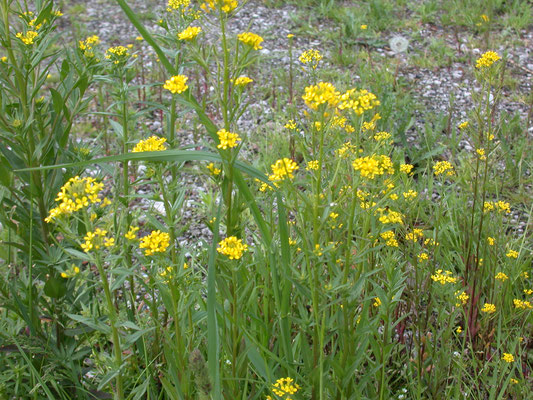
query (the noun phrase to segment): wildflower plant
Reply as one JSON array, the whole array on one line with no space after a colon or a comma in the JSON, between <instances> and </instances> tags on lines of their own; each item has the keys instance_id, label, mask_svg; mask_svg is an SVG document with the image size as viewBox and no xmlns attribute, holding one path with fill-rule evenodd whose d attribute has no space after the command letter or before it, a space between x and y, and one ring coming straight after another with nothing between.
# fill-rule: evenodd
<instances>
[{"instance_id":1,"label":"wildflower plant","mask_svg":"<svg viewBox=\"0 0 533 400\"><path fill-rule=\"evenodd\" d=\"M0 290L0 361L18 376L17 385L0 379L0 396L70 399L94 396L125 398L258 398L281 399L462 397L467 392L474 398L525 398L520 388L531 381L529 330L533 307L528 232L517 232L510 219L524 205L510 193L495 168L507 141L497 111L505 56L485 52L471 67L481 89L472 93L476 104L463 123L448 121L448 126L472 137L472 150L459 153L431 141L426 128L427 152L406 147L402 135L401 85L392 74L368 60L356 84L323 70L328 49L308 50L293 60L294 35L283 38L289 50L288 87L268 128L268 141L240 120L265 87L264 76L254 67L271 42L258 31L229 29L245 3L234 0L167 0L157 14L158 34L150 32L124 0L116 0L140 35L108 48L96 35L85 36L57 54L59 62L44 62L59 14L50 1L31 12L14 3L1 0L0 38L7 54L0 60L1 94L0 136L7 141L0 156L2 209L1 247L10 246ZM86 109L97 117L99 126L88 135L97 144L102 130L105 146L73 147L73 125ZM377 29L368 14L355 25L358 32ZM187 183L192 179L205 189L197 198ZM144 122L157 118L162 128L155 132ZM293 61L304 66L302 76L293 76ZM46 87L48 73L60 75L58 82ZM192 146L181 143L184 133L195 138ZM144 68L144 60L154 61L150 70ZM141 40L150 50L141 53ZM95 102L84 91L91 89Z\"/></svg>"}]
</instances>

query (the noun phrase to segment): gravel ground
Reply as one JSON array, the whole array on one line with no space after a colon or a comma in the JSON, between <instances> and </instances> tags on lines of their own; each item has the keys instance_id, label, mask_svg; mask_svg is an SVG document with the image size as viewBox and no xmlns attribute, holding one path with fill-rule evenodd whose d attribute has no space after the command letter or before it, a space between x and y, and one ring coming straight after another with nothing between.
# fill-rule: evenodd
<instances>
[{"instance_id":1,"label":"gravel ground","mask_svg":"<svg viewBox=\"0 0 533 400\"><path fill-rule=\"evenodd\" d=\"M455 33L433 25L421 25L418 32L404 32L403 36L441 39L461 57L467 55L470 63L454 63L448 67L432 69L412 67L408 63L409 54L425 52L430 40L412 40L406 53L401 53L399 74L412 89L412 93L421 105L415 116L416 121L408 133L408 142L416 146L419 131L424 127L426 116L449 112L450 96L454 97L454 122L465 120L468 111L472 108L471 87L477 90L471 70L476 58L482 53L481 49L471 47L467 40L467 33ZM271 69L288 66L287 34L295 31L298 26L294 19L298 9L288 4L276 9L265 7L260 1L251 0L230 22L229 31L234 34L249 30L264 37L261 69L265 83L272 78ZM132 42L138 33L125 18L121 9L113 1L102 1L98 3L85 3L86 11L82 16L88 34L96 34L101 38L104 47ZM494 49L501 54L508 53L508 71L518 82L517 91L525 98L532 90L533 62L533 31L522 31L520 35L520 44L507 48ZM183 219L190 223L186 237L179 238L180 244L197 243L199 238L210 239L209 229L201 222L194 219L206 185L195 174L184 174L182 179L188 190ZM257 98L248 112L244 114L240 124L243 131L254 131L258 124L268 120L271 104ZM328 59L327 49L335 48L334 43L297 35L294 39L294 54L298 55L306 49L315 48L322 50ZM499 109L512 113L518 112L525 119L530 109L509 92L505 92ZM157 15L156 3L164 4L156 1L129 0L130 7L142 15ZM383 59L397 56L388 46L388 42L397 33L383 33L381 39L386 45L375 48L376 63ZM319 32L338 28L330 21L324 21L315 27ZM192 134L182 132L181 144L193 144L195 140ZM157 121L148 121L146 125L155 133L161 132L161 124ZM143 22L154 31L159 31L154 18L147 18ZM144 200L142 206L161 210L160 204ZM526 215L512 216L520 222L519 231L524 228ZM471 150L472 146L467 138L459 143L465 150ZM529 126L528 133L533 136L533 127ZM251 116L261 114L260 121ZM284 92L284 86L276 89ZM69 31L68 23L63 27ZM150 51L147 47L142 51Z\"/></svg>"}]
</instances>

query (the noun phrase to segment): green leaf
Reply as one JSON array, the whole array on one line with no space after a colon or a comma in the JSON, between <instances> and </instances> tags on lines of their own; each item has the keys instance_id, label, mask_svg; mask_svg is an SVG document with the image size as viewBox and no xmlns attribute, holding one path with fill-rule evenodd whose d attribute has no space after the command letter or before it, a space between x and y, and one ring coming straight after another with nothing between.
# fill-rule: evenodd
<instances>
[{"instance_id":1,"label":"green leaf","mask_svg":"<svg viewBox=\"0 0 533 400\"><path fill-rule=\"evenodd\" d=\"M52 298L58 299L62 297L66 294L66 280L62 278L56 277L50 277L46 282L44 288L44 293L48 296Z\"/></svg>"}]
</instances>

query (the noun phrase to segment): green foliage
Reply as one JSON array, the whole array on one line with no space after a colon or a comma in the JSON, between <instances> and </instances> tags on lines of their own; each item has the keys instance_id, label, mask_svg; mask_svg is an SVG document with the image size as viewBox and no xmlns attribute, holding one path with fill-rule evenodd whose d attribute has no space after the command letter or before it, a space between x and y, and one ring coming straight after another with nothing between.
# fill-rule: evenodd
<instances>
[{"instance_id":1,"label":"green foliage","mask_svg":"<svg viewBox=\"0 0 533 400\"><path fill-rule=\"evenodd\" d=\"M0 37L7 59L0 61L0 197L2 201L0 247L0 366L0 397L47 399L265 399L517 398L527 399L531 376L532 283L531 267L531 156L524 118L498 111L507 82L504 56L484 54L485 66L473 67L472 75L481 90L473 92L474 106L465 121L455 121L453 97L446 113L430 115L418 105L407 82L398 74L401 58L378 58L371 47L381 45L380 32L410 24L403 17L406 6L418 9L414 17L431 22L444 8L457 13L463 1L413 3L372 0L353 5L327 0L302 2L321 17L339 21L341 41L329 60L350 69L324 68L325 48L311 61L296 57L293 38L286 38L289 64L269 72L270 82L261 84L261 37L234 35L228 30L235 3L214 3L210 13L170 3L157 18L162 31L156 35L143 25L152 15L137 15L124 0L116 1L152 51L141 53L138 41L103 50L98 37L88 36L69 46L57 47L53 1L36 2L35 15L24 14L19 2L1 1ZM491 25L475 25L484 6L490 15L513 12L515 5L493 0L486 5L472 1L469 19L457 19L489 44ZM428 53L420 63L435 67L449 65L454 55L444 40L431 40ZM144 126L150 118L162 121L162 133L157 137ZM178 38L189 27L203 27L196 37ZM196 199L190 195L199 189L183 183L193 181L204 189ZM194 135L194 145L182 144L182 133ZM192 226L204 227L201 238L191 236ZM473 149L461 150L458 145L467 138ZM415 123L417 112L426 116L424 126ZM417 129L419 139L412 145L409 136ZM301 31L324 34L302 24ZM214 36L206 46L207 27ZM35 28L36 39L25 35Z\"/></svg>"}]
</instances>

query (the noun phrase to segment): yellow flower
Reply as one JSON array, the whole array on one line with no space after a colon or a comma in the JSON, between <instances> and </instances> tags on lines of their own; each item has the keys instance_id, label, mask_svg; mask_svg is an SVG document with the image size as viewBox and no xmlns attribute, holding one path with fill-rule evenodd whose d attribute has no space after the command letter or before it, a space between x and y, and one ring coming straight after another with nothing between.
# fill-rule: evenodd
<instances>
[{"instance_id":1,"label":"yellow flower","mask_svg":"<svg viewBox=\"0 0 533 400\"><path fill-rule=\"evenodd\" d=\"M60 202L58 206L50 210L48 216L44 219L48 224L61 215L69 215L84 208L89 206L89 204L102 202L98 197L98 195L103 188L103 184L98 182L93 178L80 178L78 176L69 179L61 189L55 200L56 202Z\"/></svg>"},{"instance_id":2,"label":"yellow flower","mask_svg":"<svg viewBox=\"0 0 533 400\"><path fill-rule=\"evenodd\" d=\"M493 304L488 303L484 303L484 305L480 311L486 313L491 314L495 312L496 312L496 306Z\"/></svg>"},{"instance_id":3,"label":"yellow flower","mask_svg":"<svg viewBox=\"0 0 533 400\"><path fill-rule=\"evenodd\" d=\"M189 6L190 2L190 0L168 0L167 6L168 8L176 10L180 8L181 7L185 8Z\"/></svg>"},{"instance_id":4,"label":"yellow flower","mask_svg":"<svg viewBox=\"0 0 533 400\"><path fill-rule=\"evenodd\" d=\"M481 18L484 22L488 22L490 20L488 16L485 14L483 14L480 16Z\"/></svg>"},{"instance_id":5,"label":"yellow flower","mask_svg":"<svg viewBox=\"0 0 533 400\"><path fill-rule=\"evenodd\" d=\"M465 121L461 123L458 126L458 128L462 130L466 128L467 126L468 128L469 122L470 121Z\"/></svg>"},{"instance_id":6,"label":"yellow flower","mask_svg":"<svg viewBox=\"0 0 533 400\"><path fill-rule=\"evenodd\" d=\"M141 249L145 249L145 255L149 256L157 252L163 252L167 249L170 244L170 237L168 233L162 232L159 230L153 231L148 235L141 238L141 242L139 246Z\"/></svg>"},{"instance_id":7,"label":"yellow flower","mask_svg":"<svg viewBox=\"0 0 533 400\"><path fill-rule=\"evenodd\" d=\"M170 78L170 79L166 81L163 87L167 90L174 94L178 94L182 93L188 89L188 85L186 83L188 79L188 77L183 75L177 75Z\"/></svg>"},{"instance_id":8,"label":"yellow flower","mask_svg":"<svg viewBox=\"0 0 533 400\"><path fill-rule=\"evenodd\" d=\"M480 149L476 149L476 153L477 153L480 160L482 161L486 160L485 149L481 148Z\"/></svg>"},{"instance_id":9,"label":"yellow flower","mask_svg":"<svg viewBox=\"0 0 533 400\"><path fill-rule=\"evenodd\" d=\"M501 58L496 52L492 51L486 51L476 62L476 68L481 69L487 68L491 66L497 61L501 59Z\"/></svg>"},{"instance_id":10,"label":"yellow flower","mask_svg":"<svg viewBox=\"0 0 533 400\"><path fill-rule=\"evenodd\" d=\"M456 331L458 334L462 333L463 330L461 326L458 326L456 330Z\"/></svg>"},{"instance_id":11,"label":"yellow flower","mask_svg":"<svg viewBox=\"0 0 533 400\"><path fill-rule=\"evenodd\" d=\"M433 166L434 172L436 176L446 173L446 175L451 176L455 175L455 173L452 164L447 161L439 161Z\"/></svg>"},{"instance_id":12,"label":"yellow flower","mask_svg":"<svg viewBox=\"0 0 533 400\"><path fill-rule=\"evenodd\" d=\"M379 217L379 221L384 224L395 224L393 223L403 224L403 215L399 212L388 210L388 214L384 214Z\"/></svg>"},{"instance_id":13,"label":"yellow flower","mask_svg":"<svg viewBox=\"0 0 533 400\"><path fill-rule=\"evenodd\" d=\"M117 47L112 47L106 50L105 58L112 61L114 64L118 64L126 61L127 57L131 56L130 55L130 54L127 47L123 46L115 46Z\"/></svg>"},{"instance_id":14,"label":"yellow flower","mask_svg":"<svg viewBox=\"0 0 533 400\"><path fill-rule=\"evenodd\" d=\"M517 259L519 254L517 251L513 250L509 250L506 254L506 255L508 258L512 258Z\"/></svg>"},{"instance_id":15,"label":"yellow flower","mask_svg":"<svg viewBox=\"0 0 533 400\"><path fill-rule=\"evenodd\" d=\"M156 136L152 136L145 140L141 140L134 148L131 152L137 152L158 151L162 151L166 150L165 143L167 138L159 138Z\"/></svg>"},{"instance_id":16,"label":"yellow flower","mask_svg":"<svg viewBox=\"0 0 533 400\"><path fill-rule=\"evenodd\" d=\"M532 309L533 307L529 301L525 301L518 299L513 299L513 303L516 309Z\"/></svg>"},{"instance_id":17,"label":"yellow flower","mask_svg":"<svg viewBox=\"0 0 533 400\"><path fill-rule=\"evenodd\" d=\"M407 174L411 173L412 169L413 169L413 165L409 164L401 164L399 169L401 173L402 172Z\"/></svg>"},{"instance_id":18,"label":"yellow flower","mask_svg":"<svg viewBox=\"0 0 533 400\"><path fill-rule=\"evenodd\" d=\"M363 30L365 30L369 27L365 24L361 24L363 25L360 25L360 29Z\"/></svg>"},{"instance_id":19,"label":"yellow flower","mask_svg":"<svg viewBox=\"0 0 533 400\"><path fill-rule=\"evenodd\" d=\"M305 87L305 93L302 97L308 107L312 109L316 109L323 104L327 104L331 107L335 107L339 101L339 94L340 94L332 84L327 82L320 82L316 85Z\"/></svg>"},{"instance_id":20,"label":"yellow flower","mask_svg":"<svg viewBox=\"0 0 533 400\"><path fill-rule=\"evenodd\" d=\"M317 160L312 160L307 163L306 169L307 171L314 170L318 170L319 166L319 161Z\"/></svg>"},{"instance_id":21,"label":"yellow flower","mask_svg":"<svg viewBox=\"0 0 533 400\"><path fill-rule=\"evenodd\" d=\"M455 283L457 282L457 278L451 276L452 273L449 271L444 271L441 269L435 270L435 274L431 275L431 279L436 282L438 282L442 285L444 285L447 283Z\"/></svg>"},{"instance_id":22,"label":"yellow flower","mask_svg":"<svg viewBox=\"0 0 533 400\"><path fill-rule=\"evenodd\" d=\"M524 294L529 295L533 294L533 289L525 289L523 290Z\"/></svg>"},{"instance_id":23,"label":"yellow flower","mask_svg":"<svg viewBox=\"0 0 533 400\"><path fill-rule=\"evenodd\" d=\"M427 261L429 258L428 254L424 252L423 252L419 254L418 253L417 258L419 263L424 262L422 261Z\"/></svg>"},{"instance_id":24,"label":"yellow flower","mask_svg":"<svg viewBox=\"0 0 533 400\"><path fill-rule=\"evenodd\" d=\"M352 163L353 168L357 171L359 171L362 177L369 179L374 179L378 175L382 175L386 173L393 174L394 170L392 167L392 161L388 156L384 155L373 155L355 159Z\"/></svg>"},{"instance_id":25,"label":"yellow flower","mask_svg":"<svg viewBox=\"0 0 533 400\"><path fill-rule=\"evenodd\" d=\"M0 58L0 61L4 63L6 63L8 60L7 56L4 56Z\"/></svg>"},{"instance_id":26,"label":"yellow flower","mask_svg":"<svg viewBox=\"0 0 533 400\"><path fill-rule=\"evenodd\" d=\"M237 86L241 86L243 87L254 81L252 79L246 76L242 76L236 79L235 78L234 85Z\"/></svg>"},{"instance_id":27,"label":"yellow flower","mask_svg":"<svg viewBox=\"0 0 533 400\"><path fill-rule=\"evenodd\" d=\"M262 49L261 42L263 42L263 38L260 36L250 32L245 32L238 35L238 40L240 41L246 45L250 46L255 50L257 50Z\"/></svg>"},{"instance_id":28,"label":"yellow flower","mask_svg":"<svg viewBox=\"0 0 533 400\"><path fill-rule=\"evenodd\" d=\"M235 133L229 132L224 129L222 129L217 132L217 134L220 142L217 146L217 148L225 150L228 148L232 148L236 147L241 140L242 140L237 133Z\"/></svg>"},{"instance_id":29,"label":"yellow flower","mask_svg":"<svg viewBox=\"0 0 533 400\"><path fill-rule=\"evenodd\" d=\"M508 353L503 353L502 358L502 360L508 363L513 363L514 361L514 356L512 354Z\"/></svg>"},{"instance_id":30,"label":"yellow flower","mask_svg":"<svg viewBox=\"0 0 533 400\"><path fill-rule=\"evenodd\" d=\"M311 64L312 68L315 69L317 68L319 61L323 58L321 54L318 50L311 49L305 51L301 54L299 58L300 62L304 64L304 65Z\"/></svg>"},{"instance_id":31,"label":"yellow flower","mask_svg":"<svg viewBox=\"0 0 533 400\"><path fill-rule=\"evenodd\" d=\"M212 175L217 176L222 172L221 169L215 167L214 163L210 163L207 165L207 169L211 172Z\"/></svg>"},{"instance_id":32,"label":"yellow flower","mask_svg":"<svg viewBox=\"0 0 533 400\"><path fill-rule=\"evenodd\" d=\"M94 232L87 232L84 238L85 242L79 246L87 253L92 250L99 250L102 246L109 247L114 246L114 238L109 238L105 235L107 235L107 231L99 228L96 228Z\"/></svg>"},{"instance_id":33,"label":"yellow flower","mask_svg":"<svg viewBox=\"0 0 533 400\"><path fill-rule=\"evenodd\" d=\"M293 172L299 169L299 166L292 160L288 158L278 159L274 164L271 165L272 173L269 177L269 181L275 182L282 181L286 179L293 179L294 177Z\"/></svg>"},{"instance_id":34,"label":"yellow flower","mask_svg":"<svg viewBox=\"0 0 533 400\"><path fill-rule=\"evenodd\" d=\"M456 303L456 307L459 307L463 305L466 305L469 298L469 294L468 296L465 291L458 291L454 293L457 301Z\"/></svg>"},{"instance_id":35,"label":"yellow flower","mask_svg":"<svg viewBox=\"0 0 533 400\"><path fill-rule=\"evenodd\" d=\"M125 234L124 235L125 238L129 240L134 240L137 238L136 233L139 229L139 227L134 226L130 226L128 232Z\"/></svg>"},{"instance_id":36,"label":"yellow flower","mask_svg":"<svg viewBox=\"0 0 533 400\"><path fill-rule=\"evenodd\" d=\"M16 36L18 38L25 44L28 45L34 44L34 39L36 39L38 35L39 34L35 31L30 31L32 30L28 31L24 34L21 32L17 33Z\"/></svg>"},{"instance_id":37,"label":"yellow flower","mask_svg":"<svg viewBox=\"0 0 533 400\"><path fill-rule=\"evenodd\" d=\"M375 297L374 300L373 306L375 307L379 307L382 303L382 302L379 297Z\"/></svg>"},{"instance_id":38,"label":"yellow flower","mask_svg":"<svg viewBox=\"0 0 533 400\"><path fill-rule=\"evenodd\" d=\"M508 278L508 277L505 273L501 272L499 272L495 275L495 279L499 280L503 282L505 282Z\"/></svg>"},{"instance_id":39,"label":"yellow flower","mask_svg":"<svg viewBox=\"0 0 533 400\"><path fill-rule=\"evenodd\" d=\"M284 126L285 128L290 130L294 130L298 127L297 126L294 120L290 119Z\"/></svg>"},{"instance_id":40,"label":"yellow flower","mask_svg":"<svg viewBox=\"0 0 533 400\"><path fill-rule=\"evenodd\" d=\"M289 377L285 377L287 378L282 378L277 380L272 386L272 392L280 398L284 398L288 400L291 398L287 396L295 394L300 388L299 384L294 383L293 379Z\"/></svg>"},{"instance_id":41,"label":"yellow flower","mask_svg":"<svg viewBox=\"0 0 533 400\"><path fill-rule=\"evenodd\" d=\"M403 195L406 200L410 200L416 198L418 194L417 192L413 190L409 190L408 192L403 192Z\"/></svg>"},{"instance_id":42,"label":"yellow flower","mask_svg":"<svg viewBox=\"0 0 533 400\"><path fill-rule=\"evenodd\" d=\"M370 110L377 106L381 104L380 102L374 94L366 90L358 90L354 88L347 91L338 98L340 102L338 108L341 110L350 109L356 114L360 116L366 111Z\"/></svg>"},{"instance_id":43,"label":"yellow flower","mask_svg":"<svg viewBox=\"0 0 533 400\"><path fill-rule=\"evenodd\" d=\"M491 237L489 237L488 236L487 241L489 245L489 246L493 246L495 243L495 239Z\"/></svg>"},{"instance_id":44,"label":"yellow flower","mask_svg":"<svg viewBox=\"0 0 533 400\"><path fill-rule=\"evenodd\" d=\"M242 240L234 236L231 236L219 242L219 246L216 250L221 254L228 256L230 260L236 259L240 259L244 252L248 250L248 244L243 244Z\"/></svg>"},{"instance_id":45,"label":"yellow flower","mask_svg":"<svg viewBox=\"0 0 533 400\"><path fill-rule=\"evenodd\" d=\"M379 132L374 135L374 140L378 141L383 141L388 139L391 138L391 134L387 132L383 131L381 132Z\"/></svg>"},{"instance_id":46,"label":"yellow flower","mask_svg":"<svg viewBox=\"0 0 533 400\"><path fill-rule=\"evenodd\" d=\"M178 34L178 39L181 40L185 40L189 41L195 39L198 34L202 32L202 28L200 27L188 27L183 31Z\"/></svg>"},{"instance_id":47,"label":"yellow flower","mask_svg":"<svg viewBox=\"0 0 533 400\"><path fill-rule=\"evenodd\" d=\"M389 230L389 231L382 232L380 235L385 241L386 239L386 245L390 247L399 247L399 245L395 237L395 235L393 231Z\"/></svg>"}]
</instances>

